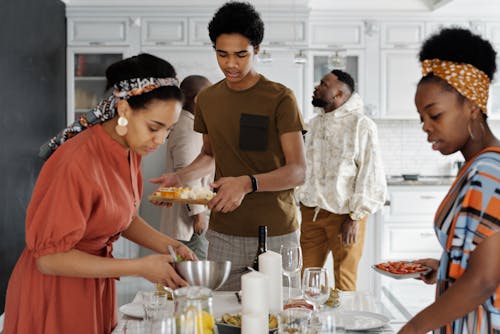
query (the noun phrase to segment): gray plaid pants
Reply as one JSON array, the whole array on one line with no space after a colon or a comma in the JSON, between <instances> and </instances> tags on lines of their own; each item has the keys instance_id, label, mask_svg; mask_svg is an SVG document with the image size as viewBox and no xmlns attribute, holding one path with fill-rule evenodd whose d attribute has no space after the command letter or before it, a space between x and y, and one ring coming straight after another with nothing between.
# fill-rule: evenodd
<instances>
[{"instance_id":1,"label":"gray plaid pants","mask_svg":"<svg viewBox=\"0 0 500 334\"><path fill-rule=\"evenodd\" d=\"M209 241L208 256L208 260L224 261L228 260L232 262L231 271L229 278L219 290L234 291L239 291L241 288L241 275L245 273L248 266L251 267L258 248L258 237L244 237L222 234L209 229L206 233L206 237ZM285 235L270 237L267 238L267 249L279 253L282 244L295 244L299 245L299 230Z\"/></svg>"}]
</instances>

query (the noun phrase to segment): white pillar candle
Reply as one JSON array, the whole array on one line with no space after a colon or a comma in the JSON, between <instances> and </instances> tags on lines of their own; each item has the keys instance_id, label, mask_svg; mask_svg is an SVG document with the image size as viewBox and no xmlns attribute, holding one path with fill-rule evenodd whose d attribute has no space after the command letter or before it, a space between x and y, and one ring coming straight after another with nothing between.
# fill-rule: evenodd
<instances>
[{"instance_id":1,"label":"white pillar candle","mask_svg":"<svg viewBox=\"0 0 500 334\"><path fill-rule=\"evenodd\" d=\"M283 299L282 276L282 256L275 252L271 251L267 251L259 256L259 272L260 272L268 276L269 280L269 288L268 292L269 300L269 311L276 314L283 310Z\"/></svg>"},{"instance_id":2,"label":"white pillar candle","mask_svg":"<svg viewBox=\"0 0 500 334\"><path fill-rule=\"evenodd\" d=\"M241 327L241 334L269 334L269 323L267 314L259 313L258 314L254 313L249 313L247 314L242 314Z\"/></svg>"},{"instance_id":3,"label":"white pillar candle","mask_svg":"<svg viewBox=\"0 0 500 334\"><path fill-rule=\"evenodd\" d=\"M269 312L268 299L268 278L263 274L254 270L253 272L248 273L241 276L242 298L242 314L264 314L267 316Z\"/></svg>"}]
</instances>

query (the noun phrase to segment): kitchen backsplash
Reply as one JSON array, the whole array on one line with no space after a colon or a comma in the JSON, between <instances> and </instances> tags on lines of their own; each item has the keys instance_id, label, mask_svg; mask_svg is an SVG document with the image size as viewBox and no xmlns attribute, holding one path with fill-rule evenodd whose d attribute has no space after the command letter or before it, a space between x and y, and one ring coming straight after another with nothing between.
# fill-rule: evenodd
<instances>
[{"instance_id":1,"label":"kitchen backsplash","mask_svg":"<svg viewBox=\"0 0 500 334\"><path fill-rule=\"evenodd\" d=\"M456 175L456 169L453 165L456 160L464 160L459 152L449 156L443 156L439 152L431 150L431 144L427 142L427 136L422 130L419 120L375 120L378 127L378 132L383 161L386 175L416 174L437 176L446 175ZM490 120L489 124L497 138L500 134L500 120Z\"/></svg>"}]
</instances>

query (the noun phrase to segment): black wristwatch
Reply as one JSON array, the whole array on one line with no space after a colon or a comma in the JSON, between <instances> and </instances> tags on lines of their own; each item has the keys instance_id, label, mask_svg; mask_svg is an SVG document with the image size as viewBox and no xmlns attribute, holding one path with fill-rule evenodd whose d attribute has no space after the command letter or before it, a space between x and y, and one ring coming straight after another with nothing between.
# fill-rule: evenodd
<instances>
[{"instance_id":1,"label":"black wristwatch","mask_svg":"<svg viewBox=\"0 0 500 334\"><path fill-rule=\"evenodd\" d=\"M253 193L257 191L258 189L258 182L254 175L248 175L250 178L252 187L252 191L249 193Z\"/></svg>"}]
</instances>

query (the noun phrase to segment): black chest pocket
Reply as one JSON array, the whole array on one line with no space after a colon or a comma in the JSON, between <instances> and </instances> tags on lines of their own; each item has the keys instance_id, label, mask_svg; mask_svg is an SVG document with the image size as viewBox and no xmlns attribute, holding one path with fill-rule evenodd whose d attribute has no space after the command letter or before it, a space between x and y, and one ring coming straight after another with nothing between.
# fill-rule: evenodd
<instances>
[{"instance_id":1,"label":"black chest pocket","mask_svg":"<svg viewBox=\"0 0 500 334\"><path fill-rule=\"evenodd\" d=\"M241 114L240 121L240 136L239 145L240 149L244 150L263 151L267 149L268 141L268 136L269 118L268 116L248 114Z\"/></svg>"}]
</instances>

